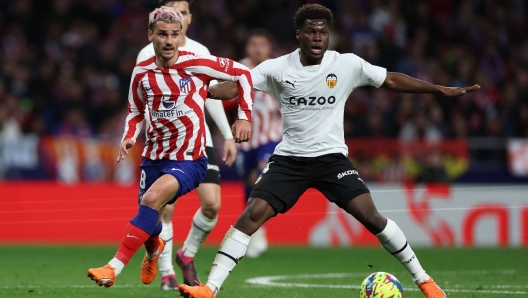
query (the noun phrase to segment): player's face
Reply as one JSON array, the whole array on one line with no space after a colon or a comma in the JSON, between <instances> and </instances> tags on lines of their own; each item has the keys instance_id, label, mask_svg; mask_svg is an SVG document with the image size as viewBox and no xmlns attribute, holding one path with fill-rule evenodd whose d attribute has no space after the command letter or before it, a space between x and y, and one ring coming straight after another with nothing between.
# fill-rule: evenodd
<instances>
[{"instance_id":1,"label":"player's face","mask_svg":"<svg viewBox=\"0 0 528 298\"><path fill-rule=\"evenodd\" d=\"M170 23L159 21L153 26L153 30L148 32L149 41L153 42L155 53L157 58L161 58L166 61L170 60L175 57L179 45L181 41L181 27L182 27L180 23Z\"/></svg>"},{"instance_id":2,"label":"player's face","mask_svg":"<svg viewBox=\"0 0 528 298\"><path fill-rule=\"evenodd\" d=\"M190 12L189 6L189 2L185 1L175 1L171 2L168 2L164 5L171 7L176 10L183 14L182 26L182 30L181 31L183 36L186 36L186 34L188 27L191 23L192 19L192 15Z\"/></svg>"},{"instance_id":3,"label":"player's face","mask_svg":"<svg viewBox=\"0 0 528 298\"><path fill-rule=\"evenodd\" d=\"M297 30L296 35L297 40L300 42L301 58L301 62L308 64L306 65L320 64L329 43L330 32L327 21L324 19L307 19L301 29Z\"/></svg>"},{"instance_id":4,"label":"player's face","mask_svg":"<svg viewBox=\"0 0 528 298\"><path fill-rule=\"evenodd\" d=\"M267 37L255 35L251 37L248 41L246 45L246 54L250 59L255 66L268 59L269 59L271 52L271 46L269 41Z\"/></svg>"}]
</instances>

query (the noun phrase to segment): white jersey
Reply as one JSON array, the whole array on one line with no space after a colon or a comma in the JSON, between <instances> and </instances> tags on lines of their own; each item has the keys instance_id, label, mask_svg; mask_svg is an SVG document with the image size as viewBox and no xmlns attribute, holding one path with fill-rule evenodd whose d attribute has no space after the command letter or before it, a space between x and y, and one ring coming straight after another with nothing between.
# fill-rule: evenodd
<instances>
[{"instance_id":1,"label":"white jersey","mask_svg":"<svg viewBox=\"0 0 528 298\"><path fill-rule=\"evenodd\" d=\"M387 74L386 69L372 65L354 54L343 54L333 51L326 51L320 65L302 66L298 49L289 54L263 62L251 71L254 89L268 93L277 101L282 115L283 127L283 139L276 148L274 154L288 156L314 157L332 153L341 153L348 156L348 149L344 141L344 105L351 92L358 87L368 85L379 87L383 84Z\"/></svg>"},{"instance_id":2,"label":"white jersey","mask_svg":"<svg viewBox=\"0 0 528 298\"><path fill-rule=\"evenodd\" d=\"M213 119L225 139L232 139L233 137L230 126L225 113L222 102L219 100L212 100L210 99L205 101L205 108ZM187 37L186 38L186 44L182 47L178 47L179 50L192 52L200 56L210 56L209 50L203 45ZM151 42L141 50L137 58L136 63L147 60L155 55L153 44ZM206 134L206 147L213 147L213 142L210 130L207 124L205 124ZM145 113L145 118L149 118L149 112ZM150 119L146 119L147 126ZM212 84L217 81L212 81Z\"/></svg>"}]
</instances>

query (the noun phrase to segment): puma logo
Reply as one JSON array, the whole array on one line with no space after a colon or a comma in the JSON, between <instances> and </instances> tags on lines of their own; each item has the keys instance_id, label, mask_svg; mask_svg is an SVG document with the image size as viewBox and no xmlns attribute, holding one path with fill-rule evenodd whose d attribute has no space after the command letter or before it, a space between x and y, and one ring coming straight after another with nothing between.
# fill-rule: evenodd
<instances>
[{"instance_id":1,"label":"puma logo","mask_svg":"<svg viewBox=\"0 0 528 298\"><path fill-rule=\"evenodd\" d=\"M292 85L292 88L295 89L295 86L294 85L296 81L293 82L293 83L287 80L285 82Z\"/></svg>"}]
</instances>

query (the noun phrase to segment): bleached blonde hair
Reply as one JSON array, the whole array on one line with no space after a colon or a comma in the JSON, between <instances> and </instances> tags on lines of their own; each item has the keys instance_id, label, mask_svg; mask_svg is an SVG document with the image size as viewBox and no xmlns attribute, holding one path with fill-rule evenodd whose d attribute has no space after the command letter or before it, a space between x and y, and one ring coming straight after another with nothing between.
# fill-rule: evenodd
<instances>
[{"instance_id":1,"label":"bleached blonde hair","mask_svg":"<svg viewBox=\"0 0 528 298\"><path fill-rule=\"evenodd\" d=\"M148 28L152 31L155 23L158 21L161 21L169 23L178 23L182 24L183 16L180 12L176 10L171 7L164 6L160 6L162 7L157 8L149 14L149 21Z\"/></svg>"}]
</instances>

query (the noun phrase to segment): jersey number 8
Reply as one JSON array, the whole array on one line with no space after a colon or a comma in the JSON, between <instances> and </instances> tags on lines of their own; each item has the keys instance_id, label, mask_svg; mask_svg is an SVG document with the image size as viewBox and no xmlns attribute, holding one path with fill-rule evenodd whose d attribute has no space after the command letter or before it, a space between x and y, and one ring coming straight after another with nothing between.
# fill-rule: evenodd
<instances>
[{"instance_id":1,"label":"jersey number 8","mask_svg":"<svg viewBox=\"0 0 528 298\"><path fill-rule=\"evenodd\" d=\"M145 189L146 185L146 174L144 170L141 171L140 182L140 187L141 189Z\"/></svg>"}]
</instances>

